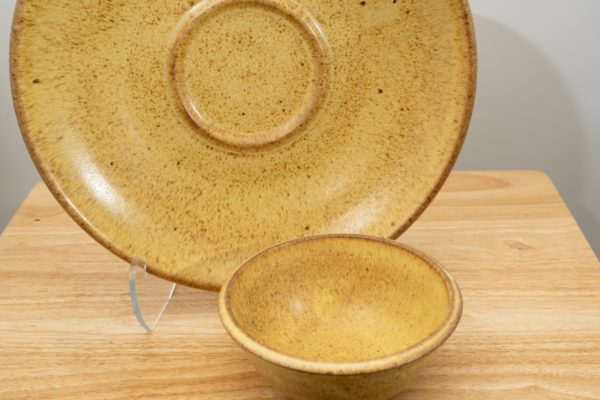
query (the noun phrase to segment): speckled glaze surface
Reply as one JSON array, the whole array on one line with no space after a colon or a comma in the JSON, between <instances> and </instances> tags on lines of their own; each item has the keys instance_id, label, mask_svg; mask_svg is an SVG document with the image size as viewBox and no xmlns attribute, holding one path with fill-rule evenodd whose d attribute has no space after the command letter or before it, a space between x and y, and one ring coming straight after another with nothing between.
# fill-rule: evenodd
<instances>
[{"instance_id":1,"label":"speckled glaze surface","mask_svg":"<svg viewBox=\"0 0 600 400\"><path fill-rule=\"evenodd\" d=\"M128 260L135 256L145 258L152 273L183 284L214 290L220 288L242 261L273 243L318 233L347 232L397 237L427 206L447 176L463 142L472 109L475 80L475 46L469 10L464 0L388 0L342 1L325 0L79 1L19 0L13 24L11 71L15 106L26 143L39 172L60 203L85 230L114 253Z\"/></svg>"},{"instance_id":2,"label":"speckled glaze surface","mask_svg":"<svg viewBox=\"0 0 600 400\"><path fill-rule=\"evenodd\" d=\"M227 331L247 352L256 369L284 393L293 399L368 400L387 399L398 393L420 370L428 356L448 338L459 322L462 310L462 301L458 285L441 265L419 252L390 240L358 235L320 235L291 241L269 248L246 261L221 290L219 305L220 316Z\"/></svg>"}]
</instances>

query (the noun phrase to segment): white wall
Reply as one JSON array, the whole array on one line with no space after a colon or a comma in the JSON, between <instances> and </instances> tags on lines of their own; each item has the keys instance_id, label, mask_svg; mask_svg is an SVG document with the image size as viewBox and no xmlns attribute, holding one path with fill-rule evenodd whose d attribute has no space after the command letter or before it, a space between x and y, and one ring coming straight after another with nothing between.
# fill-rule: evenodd
<instances>
[{"instance_id":1,"label":"white wall","mask_svg":"<svg viewBox=\"0 0 600 400\"><path fill-rule=\"evenodd\" d=\"M31 188L40 178L32 164L22 140L13 110L10 86L8 58L10 30L15 0L0 0L0 231L2 231L9 220Z\"/></svg>"},{"instance_id":2,"label":"white wall","mask_svg":"<svg viewBox=\"0 0 600 400\"><path fill-rule=\"evenodd\" d=\"M486 0L472 2L478 40L480 69L477 101L470 132L457 167L463 169L542 169L551 175L596 251L600 251L600 0ZM11 16L15 0L1 0L0 5L0 154L0 230L4 227L28 191L39 178L32 165L23 145L12 108L8 71L8 46Z\"/></svg>"}]
</instances>

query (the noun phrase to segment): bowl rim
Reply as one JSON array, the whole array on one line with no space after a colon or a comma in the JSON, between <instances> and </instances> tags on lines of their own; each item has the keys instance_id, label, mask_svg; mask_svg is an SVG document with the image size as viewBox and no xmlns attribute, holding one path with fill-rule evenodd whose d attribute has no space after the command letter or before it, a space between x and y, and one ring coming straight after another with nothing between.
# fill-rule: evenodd
<instances>
[{"instance_id":1,"label":"bowl rim","mask_svg":"<svg viewBox=\"0 0 600 400\"><path fill-rule=\"evenodd\" d=\"M263 250L245 261L230 278L222 288L219 295L219 313L222 322L229 335L244 349L254 355L266 361L288 369L316 374L331 375L353 375L375 373L402 366L413 362L431 353L445 342L456 328L461 318L463 305L460 289L456 281L444 267L435 259L409 246L389 239L359 234L325 234L304 237L282 242ZM359 240L389 245L408 252L421 259L437 272L444 282L450 297L448 311L445 319L437 329L411 346L399 352L392 353L382 357L353 361L343 361L337 362L308 359L283 353L263 343L246 333L238 324L231 310L231 294L232 286L241 272L246 266L267 254L282 248L304 242L334 238Z\"/></svg>"}]
</instances>

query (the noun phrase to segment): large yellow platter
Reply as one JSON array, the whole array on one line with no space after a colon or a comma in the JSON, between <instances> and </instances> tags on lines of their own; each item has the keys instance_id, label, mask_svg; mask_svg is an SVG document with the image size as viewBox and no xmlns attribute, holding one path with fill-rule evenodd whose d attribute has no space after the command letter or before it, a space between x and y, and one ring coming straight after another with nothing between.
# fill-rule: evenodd
<instances>
[{"instance_id":1,"label":"large yellow platter","mask_svg":"<svg viewBox=\"0 0 600 400\"><path fill-rule=\"evenodd\" d=\"M145 258L152 273L180 283L206 289L218 290L244 260L276 242L317 233L362 233L395 238L407 228L432 200L452 167L462 145L472 109L476 69L474 37L468 7L463 0L301 0L101 1L19 0L13 26L11 66L14 99L21 128L30 153L45 182L68 213L96 240L127 261L135 256Z\"/></svg>"}]
</instances>

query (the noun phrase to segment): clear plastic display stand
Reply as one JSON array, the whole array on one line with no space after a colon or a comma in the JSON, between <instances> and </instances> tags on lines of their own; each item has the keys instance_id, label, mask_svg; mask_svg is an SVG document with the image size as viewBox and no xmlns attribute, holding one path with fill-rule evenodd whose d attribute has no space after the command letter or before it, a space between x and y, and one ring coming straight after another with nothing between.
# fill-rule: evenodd
<instances>
[{"instance_id":1,"label":"clear plastic display stand","mask_svg":"<svg viewBox=\"0 0 600 400\"><path fill-rule=\"evenodd\" d=\"M129 289L131 302L134 314L142 328L148 333L152 333L156 328L174 295L177 284L162 279L148 273L146 262L140 258L134 257L131 262L129 274Z\"/></svg>"}]
</instances>

